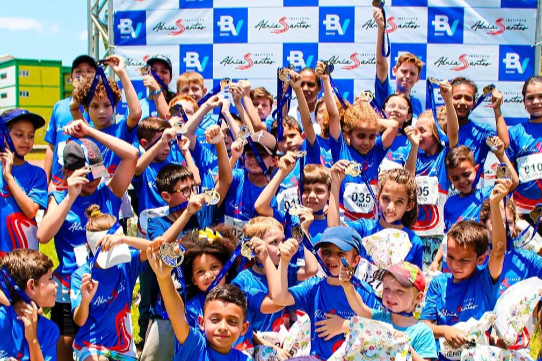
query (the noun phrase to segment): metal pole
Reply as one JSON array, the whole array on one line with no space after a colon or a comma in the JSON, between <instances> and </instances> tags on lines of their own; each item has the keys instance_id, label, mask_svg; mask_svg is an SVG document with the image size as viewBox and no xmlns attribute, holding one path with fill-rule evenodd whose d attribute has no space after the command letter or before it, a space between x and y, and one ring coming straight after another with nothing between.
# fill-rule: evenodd
<instances>
[{"instance_id":1,"label":"metal pole","mask_svg":"<svg viewBox=\"0 0 542 361\"><path fill-rule=\"evenodd\" d=\"M542 48L541 44L542 40L542 0L538 0L537 13L536 21L535 42L535 60L534 65L535 63L534 75L541 75L541 64Z\"/></svg>"}]
</instances>

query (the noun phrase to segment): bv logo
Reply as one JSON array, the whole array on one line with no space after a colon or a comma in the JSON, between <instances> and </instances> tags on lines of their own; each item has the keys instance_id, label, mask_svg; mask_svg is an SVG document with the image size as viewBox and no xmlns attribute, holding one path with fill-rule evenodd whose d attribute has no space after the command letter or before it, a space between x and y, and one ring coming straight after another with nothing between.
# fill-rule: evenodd
<instances>
[{"instance_id":1,"label":"bv logo","mask_svg":"<svg viewBox=\"0 0 542 361\"><path fill-rule=\"evenodd\" d=\"M530 59L528 58L524 58L522 62L520 56L520 55L516 53L506 53L506 55L503 61L507 70L514 70L519 74L524 74L527 69Z\"/></svg>"},{"instance_id":2,"label":"bv logo","mask_svg":"<svg viewBox=\"0 0 542 361\"><path fill-rule=\"evenodd\" d=\"M205 56L201 62L200 59L198 52L192 52L188 51L190 52L186 52L186 56L183 59L184 63L186 64L186 68L196 68L198 72L202 72L205 70L209 60L209 56Z\"/></svg>"},{"instance_id":3,"label":"bv logo","mask_svg":"<svg viewBox=\"0 0 542 361\"><path fill-rule=\"evenodd\" d=\"M318 58L318 43L283 43L283 58L282 60L284 65L292 65L298 71L306 67L310 67L315 66L316 59Z\"/></svg>"},{"instance_id":4,"label":"bv logo","mask_svg":"<svg viewBox=\"0 0 542 361\"><path fill-rule=\"evenodd\" d=\"M213 44L204 44L198 45L194 44L194 45L181 46L180 51L181 66L180 72L182 73L188 71L197 71L206 79L213 79Z\"/></svg>"},{"instance_id":5,"label":"bv logo","mask_svg":"<svg viewBox=\"0 0 542 361\"><path fill-rule=\"evenodd\" d=\"M234 22L234 18L232 16L227 15L223 16L220 16L220 20L216 23L219 27L221 33L230 33L234 36L238 36L241 32L241 31L243 24L243 20L239 20L236 25Z\"/></svg>"},{"instance_id":6,"label":"bv logo","mask_svg":"<svg viewBox=\"0 0 542 361\"><path fill-rule=\"evenodd\" d=\"M326 32L336 32L341 36L346 34L348 28L350 23L350 19L345 19L341 25L341 23L340 16L336 14L327 14L325 19L323 22L324 26L325 24Z\"/></svg>"},{"instance_id":7,"label":"bv logo","mask_svg":"<svg viewBox=\"0 0 542 361\"><path fill-rule=\"evenodd\" d=\"M454 20L451 26L450 25L448 16L444 15L436 15L434 20L432 21L432 25L433 25L436 33L443 32L444 32L449 36L454 36L456 32L457 28L459 24L459 20Z\"/></svg>"},{"instance_id":8,"label":"bv logo","mask_svg":"<svg viewBox=\"0 0 542 361\"><path fill-rule=\"evenodd\" d=\"M467 54L463 54L458 58L462 65L460 65L450 68L450 70L456 71L460 71L464 70L468 68L470 64L468 60L467 59Z\"/></svg>"},{"instance_id":9,"label":"bv logo","mask_svg":"<svg viewBox=\"0 0 542 361\"><path fill-rule=\"evenodd\" d=\"M313 55L308 56L306 62L304 59L304 55L302 51L298 51L292 50L291 52L290 50L290 55L286 57L288 63L294 67L302 69L306 67L310 67L314 59Z\"/></svg>"},{"instance_id":10,"label":"bv logo","mask_svg":"<svg viewBox=\"0 0 542 361\"><path fill-rule=\"evenodd\" d=\"M125 36L128 35L132 37L134 39L138 38L139 35L142 28L142 23L137 24L135 29L134 30L132 19L127 18L129 19L120 19L118 27L120 34Z\"/></svg>"}]
</instances>

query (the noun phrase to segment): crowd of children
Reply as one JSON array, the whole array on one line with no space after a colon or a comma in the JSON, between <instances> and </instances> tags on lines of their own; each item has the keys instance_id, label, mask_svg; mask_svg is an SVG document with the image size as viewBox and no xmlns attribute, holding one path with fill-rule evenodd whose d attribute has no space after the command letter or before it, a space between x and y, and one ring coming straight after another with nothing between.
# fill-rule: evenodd
<instances>
[{"instance_id":1,"label":"crowd of children","mask_svg":"<svg viewBox=\"0 0 542 361\"><path fill-rule=\"evenodd\" d=\"M410 90L419 81L423 64L415 54L402 54L393 66L380 53L385 25L381 10L373 10L378 33L374 95L364 92L350 105L333 86L331 64L320 60L314 69L278 69L283 93L273 95L264 88L253 88L249 81L223 79L220 88L207 91L202 75L191 71L180 75L171 91L173 63L163 55L150 56L141 73L149 94L138 100L123 59L114 54L99 62L85 54L75 59L72 66L73 95L55 105L46 133L45 171L24 160L33 147L35 131L47 124L41 116L22 109L6 110L0 119L0 287L0 359L82 361L129 360L261 360L261 350L272 350L278 359L287 360L293 355L264 336L288 328L305 313L310 318L310 359L328 360L342 346L353 316L381 321L408 335L412 360L448 359L439 352L439 338L457 349L469 342L465 334L453 325L492 311L499 296L514 283L541 275L542 157L542 76L526 78L522 93L529 120L509 128L500 110L503 95L495 88L481 95L475 82L462 77L437 81L445 106L425 110ZM479 99L484 99L495 109L495 124L485 125L470 120ZM139 283L139 336L133 333L131 314L133 289ZM37 250L53 240L59 266ZM129 109L121 121L115 121L114 110L124 94ZM494 174L483 174L489 153L495 154ZM102 72L109 65L123 87ZM127 228L127 219L137 216L137 232ZM390 64L396 80L394 87L389 77ZM38 225L36 217L40 209L45 211ZM43 309L50 309L50 318L42 316ZM298 107L288 106L295 95Z\"/></svg>"}]
</instances>

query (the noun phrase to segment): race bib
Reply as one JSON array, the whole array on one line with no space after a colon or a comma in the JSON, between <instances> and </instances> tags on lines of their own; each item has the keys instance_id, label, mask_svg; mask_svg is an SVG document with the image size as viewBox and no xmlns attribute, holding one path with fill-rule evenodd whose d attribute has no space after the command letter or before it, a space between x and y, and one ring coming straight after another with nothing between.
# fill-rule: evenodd
<instances>
[{"instance_id":1,"label":"race bib","mask_svg":"<svg viewBox=\"0 0 542 361\"><path fill-rule=\"evenodd\" d=\"M370 192L367 187L364 183L346 183L345 190L343 197L343 202L344 208L348 211L356 213L364 213L366 214L372 212L374 207L374 202Z\"/></svg>"},{"instance_id":2,"label":"race bib","mask_svg":"<svg viewBox=\"0 0 542 361\"><path fill-rule=\"evenodd\" d=\"M298 187L292 187L284 190L280 192L277 196L278 208L280 211L285 213L295 204L299 205L300 204L298 196Z\"/></svg>"},{"instance_id":3,"label":"race bib","mask_svg":"<svg viewBox=\"0 0 542 361\"><path fill-rule=\"evenodd\" d=\"M247 222L248 221L243 221L226 215L225 217L225 221L224 223L229 226L234 230L235 235L237 239L242 240L244 236L244 234L243 229Z\"/></svg>"},{"instance_id":4,"label":"race bib","mask_svg":"<svg viewBox=\"0 0 542 361\"><path fill-rule=\"evenodd\" d=\"M86 263L89 256L88 246L85 244L74 248L74 252L77 266L80 267Z\"/></svg>"},{"instance_id":5,"label":"race bib","mask_svg":"<svg viewBox=\"0 0 542 361\"><path fill-rule=\"evenodd\" d=\"M524 183L537 180L542 179L542 154L534 154L523 157L517 159L517 166L519 178L520 183Z\"/></svg>"},{"instance_id":6,"label":"race bib","mask_svg":"<svg viewBox=\"0 0 542 361\"><path fill-rule=\"evenodd\" d=\"M404 167L401 165L387 158L384 158L380 164L378 170L378 172L379 174L385 171L395 169L399 169Z\"/></svg>"},{"instance_id":7,"label":"race bib","mask_svg":"<svg viewBox=\"0 0 542 361\"><path fill-rule=\"evenodd\" d=\"M415 179L419 189L418 196L418 205L436 205L438 198L438 177L420 176L416 176Z\"/></svg>"}]
</instances>

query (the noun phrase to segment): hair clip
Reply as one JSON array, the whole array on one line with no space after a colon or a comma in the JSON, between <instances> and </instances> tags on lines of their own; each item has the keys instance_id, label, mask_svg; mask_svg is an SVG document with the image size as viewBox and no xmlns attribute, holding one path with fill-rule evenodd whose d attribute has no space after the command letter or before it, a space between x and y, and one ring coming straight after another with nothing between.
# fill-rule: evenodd
<instances>
[{"instance_id":1,"label":"hair clip","mask_svg":"<svg viewBox=\"0 0 542 361\"><path fill-rule=\"evenodd\" d=\"M205 228L205 230L199 230L198 234L198 238L201 239L205 239L210 243L212 244L216 239L221 239L222 237L220 233L216 231L212 230L208 228Z\"/></svg>"},{"instance_id":2,"label":"hair clip","mask_svg":"<svg viewBox=\"0 0 542 361\"><path fill-rule=\"evenodd\" d=\"M93 217L102 215L102 212L98 210L96 211L91 212L91 218Z\"/></svg>"}]
</instances>

